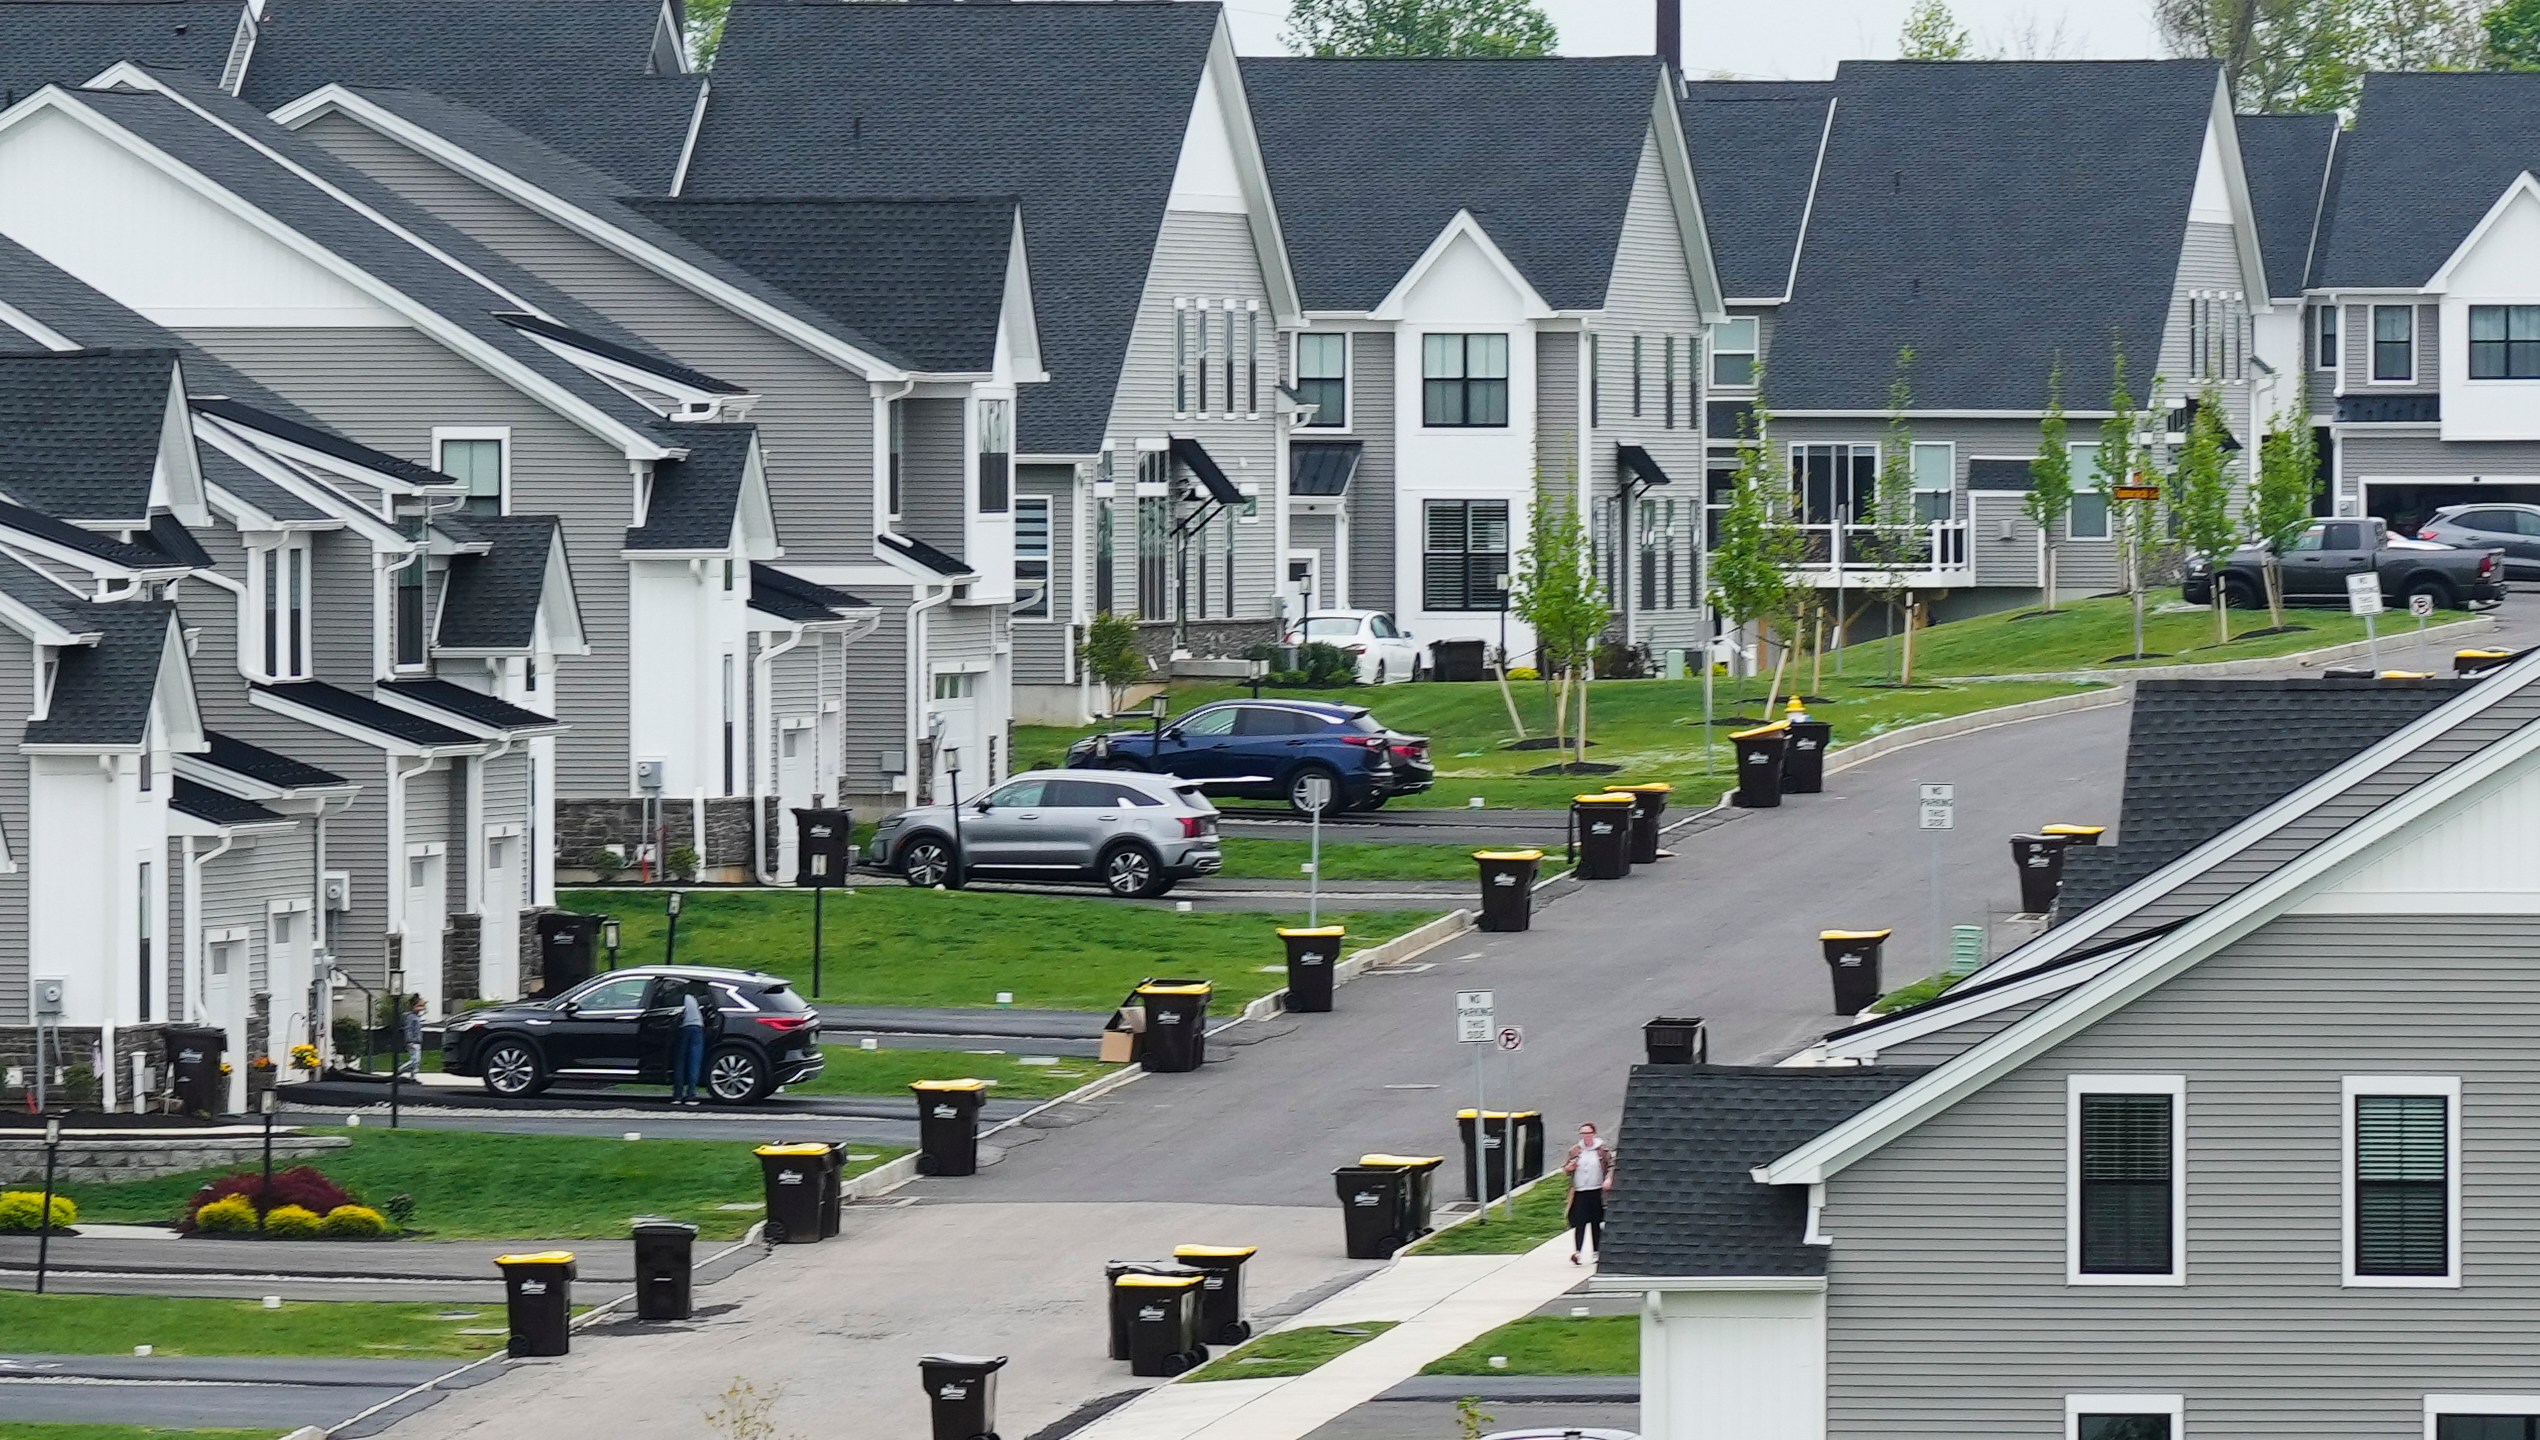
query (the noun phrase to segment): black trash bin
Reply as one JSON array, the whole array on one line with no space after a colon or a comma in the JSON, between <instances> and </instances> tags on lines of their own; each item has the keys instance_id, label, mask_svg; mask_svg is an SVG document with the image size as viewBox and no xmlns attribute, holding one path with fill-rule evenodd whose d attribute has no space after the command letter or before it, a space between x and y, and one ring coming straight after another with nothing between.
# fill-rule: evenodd
<instances>
[{"instance_id":1,"label":"black trash bin","mask_svg":"<svg viewBox=\"0 0 2540 1440\"><path fill-rule=\"evenodd\" d=\"M837 1237L842 1233L844 1172L847 1162L847 1148L844 1143L832 1144L822 1179L820 1215L820 1234L823 1239Z\"/></svg>"},{"instance_id":2,"label":"black trash bin","mask_svg":"<svg viewBox=\"0 0 2540 1440\"><path fill-rule=\"evenodd\" d=\"M1817 794L1823 791L1826 752L1831 743L1831 722L1794 716L1786 721L1789 737L1781 779L1781 790L1787 794Z\"/></svg>"},{"instance_id":3,"label":"black trash bin","mask_svg":"<svg viewBox=\"0 0 2540 1440\"><path fill-rule=\"evenodd\" d=\"M1731 737L1737 762L1737 787L1733 803L1743 808L1775 808L1781 803L1783 769L1785 764L1789 738L1789 722L1778 722L1733 733Z\"/></svg>"},{"instance_id":4,"label":"black trash bin","mask_svg":"<svg viewBox=\"0 0 2540 1440\"><path fill-rule=\"evenodd\" d=\"M1628 794L1634 802L1630 834L1631 861L1636 865L1655 864L1661 857L1661 833L1663 817L1668 807L1672 786L1663 781L1639 784L1608 786L1608 793Z\"/></svg>"},{"instance_id":5,"label":"black trash bin","mask_svg":"<svg viewBox=\"0 0 2540 1440\"><path fill-rule=\"evenodd\" d=\"M920 1359L922 1383L930 1404L933 1440L999 1440L995 1433L995 1373L1007 1364L1007 1358L933 1353Z\"/></svg>"},{"instance_id":6,"label":"black trash bin","mask_svg":"<svg viewBox=\"0 0 2540 1440\"><path fill-rule=\"evenodd\" d=\"M2467 676L2479 674L2501 667L2513 660L2515 652L2493 648L2473 648L2457 651L2452 665L2456 676Z\"/></svg>"},{"instance_id":7,"label":"black trash bin","mask_svg":"<svg viewBox=\"0 0 2540 1440\"><path fill-rule=\"evenodd\" d=\"M1213 988L1208 981L1150 980L1137 987L1136 996L1145 1009L1146 1024L1140 1062L1149 1073L1180 1073L1198 1070L1205 1061L1205 1032L1208 1004Z\"/></svg>"},{"instance_id":8,"label":"black trash bin","mask_svg":"<svg viewBox=\"0 0 2540 1440\"><path fill-rule=\"evenodd\" d=\"M209 1117L225 1109L226 1086L220 1071L225 1057L226 1033L215 1027L172 1025L163 1028L162 1038L169 1090L185 1114Z\"/></svg>"},{"instance_id":9,"label":"black trash bin","mask_svg":"<svg viewBox=\"0 0 2540 1440\"><path fill-rule=\"evenodd\" d=\"M1489 642L1478 638L1457 638L1434 641L1431 645L1431 676L1437 681L1476 682L1488 679L1490 674L1488 662Z\"/></svg>"},{"instance_id":10,"label":"black trash bin","mask_svg":"<svg viewBox=\"0 0 2540 1440\"><path fill-rule=\"evenodd\" d=\"M1252 1327L1242 1317L1242 1272L1246 1263L1257 1253L1257 1247L1178 1245L1173 1253L1176 1262L1202 1272L1204 1278L1199 1293L1199 1330L1202 1343L1232 1345L1251 1339Z\"/></svg>"},{"instance_id":11,"label":"black trash bin","mask_svg":"<svg viewBox=\"0 0 2540 1440\"><path fill-rule=\"evenodd\" d=\"M1707 1062L1707 1027L1703 1017L1662 1017L1644 1023L1645 1060L1652 1065L1693 1065Z\"/></svg>"},{"instance_id":12,"label":"black trash bin","mask_svg":"<svg viewBox=\"0 0 2540 1440\"><path fill-rule=\"evenodd\" d=\"M2052 911L2059 890L2067 841L2064 837L2047 835L2018 835L2010 838L2017 870L2023 913L2044 914Z\"/></svg>"},{"instance_id":13,"label":"black trash bin","mask_svg":"<svg viewBox=\"0 0 2540 1440\"><path fill-rule=\"evenodd\" d=\"M794 808L793 813L797 827L797 886L804 888L834 887L846 884L852 877L852 811L844 808Z\"/></svg>"},{"instance_id":14,"label":"black trash bin","mask_svg":"<svg viewBox=\"0 0 2540 1440\"><path fill-rule=\"evenodd\" d=\"M1581 880L1613 880L1629 877L1632 865L1630 838L1633 797L1627 794L1574 795L1573 820L1578 843L1577 874Z\"/></svg>"},{"instance_id":15,"label":"black trash bin","mask_svg":"<svg viewBox=\"0 0 2540 1440\"><path fill-rule=\"evenodd\" d=\"M1337 1167L1334 1172L1337 1192L1344 1214L1346 1253L1352 1259L1388 1259L1411 1238L1402 1233L1410 1176L1398 1167L1356 1164Z\"/></svg>"},{"instance_id":16,"label":"black trash bin","mask_svg":"<svg viewBox=\"0 0 2540 1440\"><path fill-rule=\"evenodd\" d=\"M649 1217L636 1220L633 1226L634 1272L638 1318L644 1320L687 1320L693 1313L693 1246L698 1229L697 1225Z\"/></svg>"},{"instance_id":17,"label":"black trash bin","mask_svg":"<svg viewBox=\"0 0 2540 1440\"><path fill-rule=\"evenodd\" d=\"M1154 1377L1175 1376L1205 1361L1207 1353L1199 1335L1199 1296L1205 1277L1197 1273L1171 1274L1132 1272L1113 1280L1114 1324L1125 1330L1131 1375Z\"/></svg>"},{"instance_id":18,"label":"black trash bin","mask_svg":"<svg viewBox=\"0 0 2540 1440\"><path fill-rule=\"evenodd\" d=\"M1458 1130L1463 1152L1466 1197L1473 1200L1495 1199L1543 1175L1545 1142L1543 1118L1538 1111L1478 1112L1468 1108L1458 1112Z\"/></svg>"},{"instance_id":19,"label":"black trash bin","mask_svg":"<svg viewBox=\"0 0 2540 1440\"><path fill-rule=\"evenodd\" d=\"M1140 1274L1205 1278L1205 1271L1176 1263L1111 1261L1106 1263L1104 1277L1104 1302L1109 1322L1108 1357L1118 1362L1129 1359L1128 1316L1116 1283L1123 1275Z\"/></svg>"},{"instance_id":20,"label":"black trash bin","mask_svg":"<svg viewBox=\"0 0 2540 1440\"><path fill-rule=\"evenodd\" d=\"M759 1146L755 1152L762 1163L766 1214L763 1237L770 1244L815 1243L823 1237L823 1209L833 1146L819 1142Z\"/></svg>"},{"instance_id":21,"label":"black trash bin","mask_svg":"<svg viewBox=\"0 0 2540 1440\"><path fill-rule=\"evenodd\" d=\"M918 1174L934 1176L968 1176L977 1173L978 1117L990 1082L969 1077L963 1079L912 1082L910 1087L916 1098L920 1127L920 1150L915 1163Z\"/></svg>"},{"instance_id":22,"label":"black trash bin","mask_svg":"<svg viewBox=\"0 0 2540 1440\"><path fill-rule=\"evenodd\" d=\"M1286 951L1286 993L1281 1003L1288 1013L1327 1013L1333 1009L1333 994L1336 981L1335 971L1346 932L1342 926L1278 929Z\"/></svg>"},{"instance_id":23,"label":"black trash bin","mask_svg":"<svg viewBox=\"0 0 2540 1440\"><path fill-rule=\"evenodd\" d=\"M2072 824L2052 824L2041 827L2039 834L2049 838L2063 840L2068 846L2089 848L2097 846L2103 838L2106 827Z\"/></svg>"},{"instance_id":24,"label":"black trash bin","mask_svg":"<svg viewBox=\"0 0 2540 1440\"><path fill-rule=\"evenodd\" d=\"M538 998L554 997L590 978L595 971L603 917L559 911L541 911L536 917L538 952L541 966Z\"/></svg>"},{"instance_id":25,"label":"black trash bin","mask_svg":"<svg viewBox=\"0 0 2540 1440\"><path fill-rule=\"evenodd\" d=\"M495 1262L505 1278L510 1353L514 1358L564 1356L570 1351L571 1287L576 1274L575 1255L567 1250L498 1256Z\"/></svg>"},{"instance_id":26,"label":"black trash bin","mask_svg":"<svg viewBox=\"0 0 2540 1440\"><path fill-rule=\"evenodd\" d=\"M1405 1244L1430 1232L1434 1201L1434 1174L1444 1163L1444 1156L1407 1156L1377 1153L1360 1156L1359 1165L1400 1171L1407 1181L1401 1195L1400 1231Z\"/></svg>"},{"instance_id":27,"label":"black trash bin","mask_svg":"<svg viewBox=\"0 0 2540 1440\"><path fill-rule=\"evenodd\" d=\"M1498 933L1524 932L1530 929L1533 889L1544 853L1538 849L1490 850L1474 852L1480 873L1479 930Z\"/></svg>"},{"instance_id":28,"label":"black trash bin","mask_svg":"<svg viewBox=\"0 0 2540 1440\"><path fill-rule=\"evenodd\" d=\"M1881 986L1882 949L1892 930L1869 931L1826 930L1820 933L1823 955L1831 974L1834 1008L1837 1014L1852 1015L1868 1009L1883 993Z\"/></svg>"}]
</instances>

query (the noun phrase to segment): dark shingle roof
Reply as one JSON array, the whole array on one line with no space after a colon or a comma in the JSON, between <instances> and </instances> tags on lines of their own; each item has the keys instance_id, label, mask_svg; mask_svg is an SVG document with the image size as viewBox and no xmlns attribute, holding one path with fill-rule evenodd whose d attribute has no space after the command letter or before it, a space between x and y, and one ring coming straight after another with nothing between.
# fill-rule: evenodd
<instances>
[{"instance_id":1,"label":"dark shingle roof","mask_svg":"<svg viewBox=\"0 0 2540 1440\"><path fill-rule=\"evenodd\" d=\"M98 643L62 649L46 718L26 726L23 742L32 745L134 745L143 741L175 609L169 602L135 602L88 605L80 628L101 633Z\"/></svg>"},{"instance_id":2,"label":"dark shingle roof","mask_svg":"<svg viewBox=\"0 0 2540 1440\"><path fill-rule=\"evenodd\" d=\"M225 826L288 823L285 817L255 802L231 795L189 779L178 777L174 781L169 801L171 808L211 824Z\"/></svg>"},{"instance_id":3,"label":"dark shingle roof","mask_svg":"<svg viewBox=\"0 0 2540 1440\"><path fill-rule=\"evenodd\" d=\"M523 5L507 0L276 0L268 6L242 92L248 102L269 111L326 84L422 84L488 111L596 167L653 193L666 193L674 176L703 77L647 74L661 8L656 0L595 0Z\"/></svg>"},{"instance_id":4,"label":"dark shingle roof","mask_svg":"<svg viewBox=\"0 0 2540 1440\"><path fill-rule=\"evenodd\" d=\"M284 790L338 787L348 783L339 775L217 732L206 732L209 752L198 758L219 769Z\"/></svg>"},{"instance_id":5,"label":"dark shingle roof","mask_svg":"<svg viewBox=\"0 0 2540 1440\"><path fill-rule=\"evenodd\" d=\"M871 609L869 602L847 592L812 582L767 564L754 562L750 568L752 607L779 618L805 624L830 622L843 618L841 611Z\"/></svg>"},{"instance_id":6,"label":"dark shingle roof","mask_svg":"<svg viewBox=\"0 0 2540 1440\"><path fill-rule=\"evenodd\" d=\"M1212 3L922 5L741 3L733 6L684 194L708 198L1020 195L1033 250L1045 364L1053 379L1020 397L1020 448L1037 453L1090 453L1100 447L1209 46L1221 20Z\"/></svg>"},{"instance_id":7,"label":"dark shingle roof","mask_svg":"<svg viewBox=\"0 0 2540 1440\"><path fill-rule=\"evenodd\" d=\"M325 518L326 512L221 451L208 445L197 445L205 482L226 492L238 500L282 521L312 521Z\"/></svg>"},{"instance_id":8,"label":"dark shingle roof","mask_svg":"<svg viewBox=\"0 0 2540 1440\"><path fill-rule=\"evenodd\" d=\"M2342 138L2310 283L2324 287L2418 287L2435 274L2521 173L2540 167L2540 74L2497 72L2373 74L2365 78L2355 127Z\"/></svg>"},{"instance_id":9,"label":"dark shingle roof","mask_svg":"<svg viewBox=\"0 0 2540 1440\"><path fill-rule=\"evenodd\" d=\"M2338 117L2333 114L2310 115L2249 115L2236 118L2244 169L2258 225L2264 267L2273 297L2299 296L2305 287L2309 260L2338 128Z\"/></svg>"},{"instance_id":10,"label":"dark shingle roof","mask_svg":"<svg viewBox=\"0 0 2540 1440\"><path fill-rule=\"evenodd\" d=\"M555 729L560 723L552 717L533 712L490 695L435 678L381 681L378 688L410 701L480 725L507 730Z\"/></svg>"},{"instance_id":11,"label":"dark shingle roof","mask_svg":"<svg viewBox=\"0 0 2540 1440\"><path fill-rule=\"evenodd\" d=\"M20 506L0 503L0 529L56 545L104 564L135 571L149 571L196 566L197 560L181 559L154 543L132 543ZM194 556L201 556L199 548L179 527L177 533ZM207 556L199 562L208 569Z\"/></svg>"},{"instance_id":12,"label":"dark shingle roof","mask_svg":"<svg viewBox=\"0 0 2540 1440\"><path fill-rule=\"evenodd\" d=\"M657 462L645 524L625 532L628 550L680 551L722 550L731 544L755 426L729 424L659 426L659 433L688 450L687 458Z\"/></svg>"},{"instance_id":13,"label":"dark shingle roof","mask_svg":"<svg viewBox=\"0 0 2540 1440\"><path fill-rule=\"evenodd\" d=\"M79 86L119 61L187 69L215 77L221 74L245 6L241 0L106 0L102 3L78 3L74 0L14 0L0 4L0 98L12 104L47 84Z\"/></svg>"},{"instance_id":14,"label":"dark shingle roof","mask_svg":"<svg viewBox=\"0 0 2540 1440\"><path fill-rule=\"evenodd\" d=\"M1757 299L1780 296L1788 285L1834 88L1831 84L1701 82L1692 84L1680 108L1723 291L1731 298Z\"/></svg>"},{"instance_id":15,"label":"dark shingle roof","mask_svg":"<svg viewBox=\"0 0 2540 1440\"><path fill-rule=\"evenodd\" d=\"M819 315L873 339L918 369L983 372L993 366L1017 202L1011 197L930 200L628 200L629 208L817 308Z\"/></svg>"},{"instance_id":16,"label":"dark shingle roof","mask_svg":"<svg viewBox=\"0 0 2540 1440\"><path fill-rule=\"evenodd\" d=\"M645 350L581 332L540 317L520 312L498 312L496 317L513 327L686 387L726 395L745 394L744 388Z\"/></svg>"},{"instance_id":17,"label":"dark shingle roof","mask_svg":"<svg viewBox=\"0 0 2540 1440\"><path fill-rule=\"evenodd\" d=\"M194 397L190 402L191 408L281 440L420 486L454 487L461 483L451 476L353 442L333 433L232 399L220 397Z\"/></svg>"},{"instance_id":18,"label":"dark shingle roof","mask_svg":"<svg viewBox=\"0 0 2540 1440\"><path fill-rule=\"evenodd\" d=\"M976 573L968 563L920 539L884 532L876 538L902 556L947 579Z\"/></svg>"},{"instance_id":19,"label":"dark shingle roof","mask_svg":"<svg viewBox=\"0 0 2540 1440\"><path fill-rule=\"evenodd\" d=\"M0 496L65 518L138 521L146 516L178 356L172 349L147 349L0 356Z\"/></svg>"},{"instance_id":20,"label":"dark shingle roof","mask_svg":"<svg viewBox=\"0 0 2540 1440\"><path fill-rule=\"evenodd\" d=\"M1913 403L1923 409L2042 409L2056 354L2061 353L2068 404L2095 404L2110 391L2112 334L2133 354L2149 357L2165 327L2201 152L2217 93L2218 66L2207 61L2083 61L2071 62L1846 62L1838 70L1838 104L1791 301L1778 313L1766 390L1779 411L1884 406L1900 349L1913 348Z\"/></svg>"},{"instance_id":21,"label":"dark shingle roof","mask_svg":"<svg viewBox=\"0 0 2540 1440\"><path fill-rule=\"evenodd\" d=\"M2056 915L2066 921L2173 861L2448 701L2471 682L2455 680L2151 680L2137 684L2116 845L2070 849Z\"/></svg>"},{"instance_id":22,"label":"dark shingle roof","mask_svg":"<svg viewBox=\"0 0 2540 1440\"><path fill-rule=\"evenodd\" d=\"M1807 1187L1758 1185L1748 1173L1866 1108L1925 1072L1916 1069L1635 1065L1631 1073L1617 1145L1617 1172L1600 1270L1612 1276L1808 1276L1825 1274L1828 1247L1801 1243L1806 1230Z\"/></svg>"},{"instance_id":23,"label":"dark shingle roof","mask_svg":"<svg viewBox=\"0 0 2540 1440\"><path fill-rule=\"evenodd\" d=\"M472 747L479 743L474 737L365 696L320 682L310 681L268 685L252 684L251 689L414 746L433 748Z\"/></svg>"},{"instance_id":24,"label":"dark shingle roof","mask_svg":"<svg viewBox=\"0 0 2540 1440\"><path fill-rule=\"evenodd\" d=\"M1328 442L1300 441L1292 442L1290 494L1301 497L1329 498L1344 496L1359 464L1363 451L1363 443L1358 441Z\"/></svg>"},{"instance_id":25,"label":"dark shingle roof","mask_svg":"<svg viewBox=\"0 0 2540 1440\"><path fill-rule=\"evenodd\" d=\"M74 635L93 633L92 615L96 607L44 572L10 554L0 553L0 593Z\"/></svg>"},{"instance_id":26,"label":"dark shingle roof","mask_svg":"<svg viewBox=\"0 0 2540 1440\"><path fill-rule=\"evenodd\" d=\"M1304 304L1308 310L1371 310L1389 293L1461 210L1467 210L1549 305L1564 310L1602 309L1662 70L1654 56L1518 60L1246 59L1245 83Z\"/></svg>"},{"instance_id":27,"label":"dark shingle roof","mask_svg":"<svg viewBox=\"0 0 2540 1440\"><path fill-rule=\"evenodd\" d=\"M469 517L467 525L491 547L483 554L454 557L449 568L439 615L435 644L442 647L467 650L523 650L531 646L559 521L553 516L522 515L499 517Z\"/></svg>"}]
</instances>

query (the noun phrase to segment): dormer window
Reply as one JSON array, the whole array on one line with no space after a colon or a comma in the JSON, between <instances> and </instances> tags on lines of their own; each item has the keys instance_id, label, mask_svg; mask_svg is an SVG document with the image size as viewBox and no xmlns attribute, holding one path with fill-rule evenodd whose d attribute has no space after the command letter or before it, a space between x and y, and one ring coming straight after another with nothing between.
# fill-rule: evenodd
<instances>
[{"instance_id":1,"label":"dormer window","mask_svg":"<svg viewBox=\"0 0 2540 1440\"><path fill-rule=\"evenodd\" d=\"M417 545L408 560L394 571L392 663L398 670L420 670L427 664L427 585L428 553L422 541L427 523L418 515L409 519L408 530Z\"/></svg>"},{"instance_id":2,"label":"dormer window","mask_svg":"<svg viewBox=\"0 0 2540 1440\"><path fill-rule=\"evenodd\" d=\"M313 677L310 659L311 553L307 537L294 536L275 546L250 552L250 581L255 625L248 660L259 667L261 677L270 681L304 680Z\"/></svg>"},{"instance_id":3,"label":"dormer window","mask_svg":"<svg viewBox=\"0 0 2540 1440\"><path fill-rule=\"evenodd\" d=\"M1004 399L982 399L977 402L978 509L981 514L1006 514L1011 506L1012 442L1012 401Z\"/></svg>"}]
</instances>

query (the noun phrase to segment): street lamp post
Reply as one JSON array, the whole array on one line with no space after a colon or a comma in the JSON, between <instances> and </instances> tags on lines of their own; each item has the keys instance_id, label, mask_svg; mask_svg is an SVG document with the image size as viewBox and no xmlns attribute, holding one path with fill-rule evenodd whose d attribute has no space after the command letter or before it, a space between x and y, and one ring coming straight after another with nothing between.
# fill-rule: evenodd
<instances>
[{"instance_id":1,"label":"street lamp post","mask_svg":"<svg viewBox=\"0 0 2540 1440\"><path fill-rule=\"evenodd\" d=\"M52 1227L52 1206L55 1188L57 1156L60 1139L60 1122L58 1118L48 1118L45 1127L46 1162L42 1205L39 1215L39 1252L35 1289L38 1294L46 1293L49 1259L49 1240Z\"/></svg>"},{"instance_id":2,"label":"street lamp post","mask_svg":"<svg viewBox=\"0 0 2540 1440\"><path fill-rule=\"evenodd\" d=\"M601 928L603 943L608 955L607 969L613 971L618 967L618 958L622 935L620 923L614 917L604 918Z\"/></svg>"},{"instance_id":3,"label":"street lamp post","mask_svg":"<svg viewBox=\"0 0 2540 1440\"><path fill-rule=\"evenodd\" d=\"M391 1106L391 1129L401 1128L401 1082L404 1065L403 1020L402 1008L407 1004L404 989L405 974L401 969L391 969L387 975L391 1022L398 1027L397 1037L391 1043L391 1071L389 1091Z\"/></svg>"},{"instance_id":4,"label":"street lamp post","mask_svg":"<svg viewBox=\"0 0 2540 1440\"><path fill-rule=\"evenodd\" d=\"M272 1176L273 1144L273 1130L276 1107L274 1090L268 1089L260 1093L260 1105L263 1129L262 1140L262 1171L259 1188L257 1229L260 1236L265 1232L266 1225L265 1216L270 1207L270 1184Z\"/></svg>"},{"instance_id":5,"label":"street lamp post","mask_svg":"<svg viewBox=\"0 0 2540 1440\"><path fill-rule=\"evenodd\" d=\"M675 963L676 941L679 917L683 908L684 892L675 889L669 892L666 901L667 928L665 958L665 964Z\"/></svg>"},{"instance_id":6,"label":"street lamp post","mask_svg":"<svg viewBox=\"0 0 2540 1440\"><path fill-rule=\"evenodd\" d=\"M966 868L962 832L962 801L959 787L960 763L960 747L948 747L943 750L943 762L951 794L951 808L953 827L953 849L948 872L948 887L959 889L964 882Z\"/></svg>"}]
</instances>

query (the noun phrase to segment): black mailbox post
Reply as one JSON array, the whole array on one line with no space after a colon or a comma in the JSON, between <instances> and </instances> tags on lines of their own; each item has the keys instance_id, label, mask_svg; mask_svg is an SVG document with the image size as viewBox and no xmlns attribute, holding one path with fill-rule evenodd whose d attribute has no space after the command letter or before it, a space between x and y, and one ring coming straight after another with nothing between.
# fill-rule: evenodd
<instances>
[{"instance_id":1,"label":"black mailbox post","mask_svg":"<svg viewBox=\"0 0 2540 1440\"><path fill-rule=\"evenodd\" d=\"M846 883L852 867L852 811L842 808L797 808L792 811L797 825L797 869L795 883L804 888L841 886Z\"/></svg>"},{"instance_id":2,"label":"black mailbox post","mask_svg":"<svg viewBox=\"0 0 2540 1440\"><path fill-rule=\"evenodd\" d=\"M548 910L537 915L537 934L542 967L539 994L541 998L556 996L588 979L595 972L598 937L603 917Z\"/></svg>"}]
</instances>

